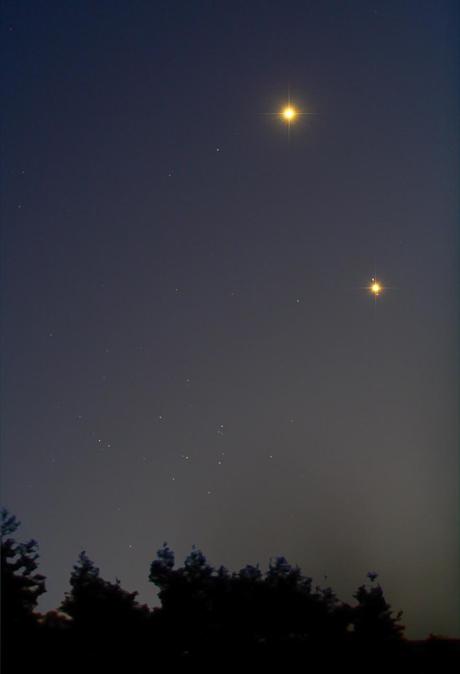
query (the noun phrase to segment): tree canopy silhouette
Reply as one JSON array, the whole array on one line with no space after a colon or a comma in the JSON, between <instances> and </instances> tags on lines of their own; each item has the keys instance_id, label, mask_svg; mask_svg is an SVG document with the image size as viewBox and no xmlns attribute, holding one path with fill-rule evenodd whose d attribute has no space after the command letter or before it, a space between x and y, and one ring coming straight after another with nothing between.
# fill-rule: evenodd
<instances>
[{"instance_id":1,"label":"tree canopy silhouette","mask_svg":"<svg viewBox=\"0 0 460 674\"><path fill-rule=\"evenodd\" d=\"M46 591L44 576L36 572L38 565L38 543L33 539L23 543L17 542L12 536L21 524L16 517L3 508L1 512L1 573L2 587L1 598L2 614L8 616L8 626L30 624L34 621L33 612L37 604L38 597Z\"/></svg>"},{"instance_id":2,"label":"tree canopy silhouette","mask_svg":"<svg viewBox=\"0 0 460 674\"><path fill-rule=\"evenodd\" d=\"M262 652L271 656L306 647L319 652L326 643L342 650L351 648L358 638L380 640L388 637L399 638L403 628L396 625L380 587L368 591L364 586L357 591L358 605L354 608L340 601L331 588L313 587L311 578L303 575L299 567L290 565L284 557L280 556L270 560L268 569L264 575L258 566L247 565L238 572L231 573L221 566L217 570L210 566L202 552L194 547L181 568L175 568L174 554L165 542L157 553L157 557L151 564L149 578L158 588L162 606L161 621L165 633L173 634L177 648L186 655L209 653L211 643L221 651L234 654L240 650L260 657Z\"/></svg>"},{"instance_id":3,"label":"tree canopy silhouette","mask_svg":"<svg viewBox=\"0 0 460 674\"><path fill-rule=\"evenodd\" d=\"M112 629L116 629L118 625L142 616L148 608L139 606L136 600L137 591L130 593L122 589L119 579L112 583L100 577L99 570L86 554L86 551L82 551L77 562L74 567L70 578L71 592L67 593L59 609L72 617L75 626L81 629L92 630L95 625L110 624Z\"/></svg>"},{"instance_id":4,"label":"tree canopy silhouette","mask_svg":"<svg viewBox=\"0 0 460 674\"><path fill-rule=\"evenodd\" d=\"M104 579L100 575L99 569L83 550L73 568L70 579L71 590L66 595L59 609L72 618L72 630L78 638L92 654L93 663L98 663L100 667L115 670L124 666L127 671L132 667L139 666L144 654L143 645L146 640L145 629L150 617L150 611L147 606L138 604L136 599L138 591L128 592L122 588L119 578L113 583ZM79 661L82 667L87 667L88 663L84 659Z\"/></svg>"},{"instance_id":5,"label":"tree canopy silhouette","mask_svg":"<svg viewBox=\"0 0 460 674\"><path fill-rule=\"evenodd\" d=\"M45 592L45 577L37 572L38 564L38 544L34 539L24 542L17 542L13 536L21 524L6 508L2 508L1 513L1 618L2 664L5 671L25 671L30 665L30 654L35 645L37 626L37 616L34 611L39 597Z\"/></svg>"},{"instance_id":6,"label":"tree canopy silhouette","mask_svg":"<svg viewBox=\"0 0 460 674\"><path fill-rule=\"evenodd\" d=\"M354 610L354 627L356 636L361 639L368 641L392 641L399 640L402 636L405 627L399 623L403 611L398 612L394 617L391 607L384 598L383 591L379 584L368 587L364 584L361 585L353 596L357 599L358 603ZM379 574L369 572L367 575L373 585Z\"/></svg>"},{"instance_id":7,"label":"tree canopy silhouette","mask_svg":"<svg viewBox=\"0 0 460 674\"><path fill-rule=\"evenodd\" d=\"M5 645L2 654L3 671L7 674L20 674L40 667L52 673L94 671L150 673L155 664L174 667L185 661L191 666L244 666L270 667L303 666L307 668L352 666L355 671L386 671L391 666L415 663L420 671L424 662L429 662L433 672L442 664L443 669L460 661L460 642L436 638L414 643L404 639L400 612L394 614L374 573L368 573L369 583L360 585L353 596L357 603L351 605L339 600L332 588L318 586L282 556L271 558L265 572L257 565L247 565L233 573L223 566L213 567L194 545L181 566L176 566L174 553L165 542L149 567L149 579L157 588L161 606L151 609L137 602L137 593L124 590L119 579L111 582L101 577L99 569L83 550L70 574L70 587L58 610L41 615L36 610L38 597L45 592L45 578L37 572L38 554L36 540L18 544L13 536L19 525L17 518L2 509L2 628Z\"/></svg>"}]
</instances>

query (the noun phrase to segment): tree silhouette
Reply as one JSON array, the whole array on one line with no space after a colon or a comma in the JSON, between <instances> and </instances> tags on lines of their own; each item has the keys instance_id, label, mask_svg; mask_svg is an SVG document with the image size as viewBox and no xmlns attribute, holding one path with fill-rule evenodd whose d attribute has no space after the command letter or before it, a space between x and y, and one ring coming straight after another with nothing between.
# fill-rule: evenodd
<instances>
[{"instance_id":1,"label":"tree silhouette","mask_svg":"<svg viewBox=\"0 0 460 674\"><path fill-rule=\"evenodd\" d=\"M212 630L212 624L216 616L215 605L216 580L220 577L208 563L201 551L194 546L181 568L174 569L174 555L165 542L157 554L157 559L152 562L150 567L149 580L159 587L158 595L161 601L162 607L157 618L157 628L163 635L162 641L164 646L174 651L178 657L187 656L192 652L197 653L203 649ZM224 576L221 569L221 583Z\"/></svg>"},{"instance_id":2,"label":"tree silhouette","mask_svg":"<svg viewBox=\"0 0 460 674\"><path fill-rule=\"evenodd\" d=\"M430 639L423 642L409 642L403 638L404 627L399 622L402 612L394 615L374 572L368 574L369 584L362 584L354 594L356 604L351 606L339 600L331 588L314 587L311 579L281 556L272 558L265 573L256 565L246 565L237 572L211 566L202 552L194 546L181 567L176 567L174 552L164 543L150 567L148 579L158 587L161 606L151 610L137 602L137 592L125 592L119 580L107 582L85 551L81 552L70 576L70 587L58 611L50 611L44 615L35 613L37 598L45 591L44 577L37 573L37 542L17 543L12 537L20 523L4 509L2 515L2 600L4 645L2 665L6 674L20 674L36 669L54 673L79 674L83 671L150 673L155 665L172 668L182 665L219 668L255 665L259 668L303 667L307 670L353 667L354 671L386 671L396 666L404 671L414 663L419 671L445 671L460 661L460 642L444 639ZM427 662L430 670L422 669Z\"/></svg>"},{"instance_id":3,"label":"tree silhouette","mask_svg":"<svg viewBox=\"0 0 460 674\"><path fill-rule=\"evenodd\" d=\"M6 508L2 508L1 513L1 611L2 653L2 667L5 672L11 672L25 670L30 666L32 655L36 642L37 616L34 612L39 596L45 592L45 577L37 572L38 548L37 542L32 539L24 543L17 542L12 536L21 524Z\"/></svg>"},{"instance_id":4,"label":"tree silhouette","mask_svg":"<svg viewBox=\"0 0 460 674\"><path fill-rule=\"evenodd\" d=\"M353 615L354 631L357 638L364 641L370 642L397 641L401 639L404 631L404 626L398 622L402 615L402 610L394 617L391 607L384 598L383 591L379 584L373 585L379 574L369 572L367 576L373 584L369 587L364 584L360 586L353 596L358 601L358 605L354 609Z\"/></svg>"},{"instance_id":5,"label":"tree silhouette","mask_svg":"<svg viewBox=\"0 0 460 674\"><path fill-rule=\"evenodd\" d=\"M174 569L174 555L165 542L151 565L149 579L160 588L159 594L162 604L159 620L165 633L173 637L180 653L203 658L205 653L217 652L256 658L282 656L296 641L303 647L317 648L328 639L338 643L346 640L349 635L348 628L351 619L349 608L339 601L331 589L312 591L312 578L304 577L298 567L291 566L284 557L277 557L271 561L265 576L258 566L247 565L237 573L230 573L222 566L217 570L210 566L202 552L194 547L181 568Z\"/></svg>"},{"instance_id":6,"label":"tree silhouette","mask_svg":"<svg viewBox=\"0 0 460 674\"><path fill-rule=\"evenodd\" d=\"M73 568L70 580L71 589L61 604L60 609L72 618L72 631L76 639L86 647L82 654L90 652L95 664L117 670L121 667L132 667L142 656L142 645L145 627L150 615L149 609L145 606L140 606L136 600L137 592L128 592L122 589L119 579L112 583L101 578L99 570L83 550ZM84 657L79 660L79 665L87 668L89 664Z\"/></svg>"},{"instance_id":7,"label":"tree silhouette","mask_svg":"<svg viewBox=\"0 0 460 674\"><path fill-rule=\"evenodd\" d=\"M45 577L36 572L38 555L38 543L32 539L24 543L18 543L12 536L21 524L15 516L9 513L4 507L1 512L1 575L2 587L1 600L2 614L10 626L29 624L36 619L33 612L37 604L38 597L45 592Z\"/></svg>"},{"instance_id":8,"label":"tree silhouette","mask_svg":"<svg viewBox=\"0 0 460 674\"><path fill-rule=\"evenodd\" d=\"M121 588L119 579L112 583L100 577L99 569L95 565L87 556L86 551L82 551L79 556L77 564L74 565L70 580L71 592L67 593L59 609L73 618L74 624L79 627L91 628L95 625L110 625L111 629L115 629L123 621L140 618L149 612L145 606L141 606L136 602L137 591L130 593Z\"/></svg>"}]
</instances>

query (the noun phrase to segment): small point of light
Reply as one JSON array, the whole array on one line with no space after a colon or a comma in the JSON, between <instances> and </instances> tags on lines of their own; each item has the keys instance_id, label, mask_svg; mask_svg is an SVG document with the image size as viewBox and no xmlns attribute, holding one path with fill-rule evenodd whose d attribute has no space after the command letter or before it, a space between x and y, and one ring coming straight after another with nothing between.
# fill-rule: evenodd
<instances>
[{"instance_id":1,"label":"small point of light","mask_svg":"<svg viewBox=\"0 0 460 674\"><path fill-rule=\"evenodd\" d=\"M373 280L373 282L371 286L370 287L371 292L376 296L379 295L382 289L382 287L377 281Z\"/></svg>"}]
</instances>

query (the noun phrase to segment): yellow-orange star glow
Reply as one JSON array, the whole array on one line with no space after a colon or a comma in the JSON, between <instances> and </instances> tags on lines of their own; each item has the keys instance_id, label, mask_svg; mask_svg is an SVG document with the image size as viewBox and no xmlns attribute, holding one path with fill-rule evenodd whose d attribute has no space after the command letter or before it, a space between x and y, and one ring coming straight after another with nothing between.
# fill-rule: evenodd
<instances>
[{"instance_id":1,"label":"yellow-orange star glow","mask_svg":"<svg viewBox=\"0 0 460 674\"><path fill-rule=\"evenodd\" d=\"M372 279L372 283L370 287L370 290L374 296L378 296L381 292L382 290L382 286L374 279Z\"/></svg>"},{"instance_id":2,"label":"yellow-orange star glow","mask_svg":"<svg viewBox=\"0 0 460 674\"><path fill-rule=\"evenodd\" d=\"M284 120L290 123L296 117L297 113L297 111L292 106L288 106L283 109L282 113L281 113Z\"/></svg>"}]
</instances>

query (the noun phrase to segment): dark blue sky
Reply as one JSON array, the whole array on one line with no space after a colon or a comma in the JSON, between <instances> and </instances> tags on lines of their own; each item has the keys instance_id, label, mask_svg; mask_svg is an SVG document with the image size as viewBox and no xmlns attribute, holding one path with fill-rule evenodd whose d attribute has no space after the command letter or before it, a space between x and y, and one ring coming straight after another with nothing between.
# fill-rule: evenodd
<instances>
[{"instance_id":1,"label":"dark blue sky","mask_svg":"<svg viewBox=\"0 0 460 674\"><path fill-rule=\"evenodd\" d=\"M3 230L2 501L22 522L22 537L37 537L48 590L41 609L58 606L79 551L84 548L108 579L119 577L127 590L139 589L142 600L154 603L154 588L147 582L148 565L165 539L181 561L195 543L213 564L237 568L281 553L321 584L323 575L345 601L374 569L392 606L403 611L409 637L433 632L459 636L458 384L458 113L458 4L450 1L209 2L79 1L69 3L2 1L2 212ZM294 104L304 113L289 131L277 116L289 93ZM387 289L375 302L365 288L375 272Z\"/></svg>"}]
</instances>

